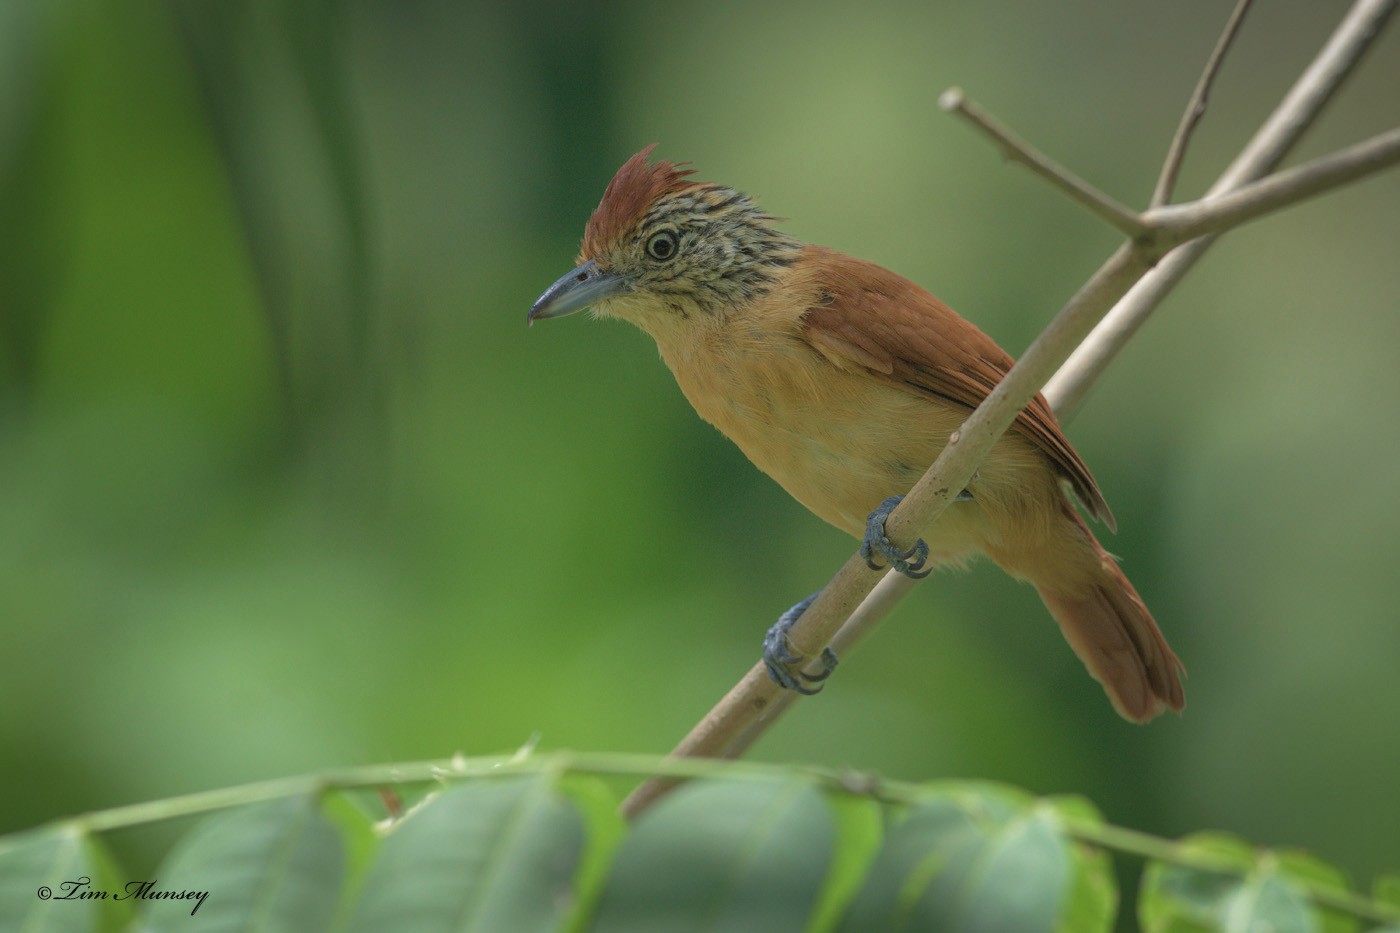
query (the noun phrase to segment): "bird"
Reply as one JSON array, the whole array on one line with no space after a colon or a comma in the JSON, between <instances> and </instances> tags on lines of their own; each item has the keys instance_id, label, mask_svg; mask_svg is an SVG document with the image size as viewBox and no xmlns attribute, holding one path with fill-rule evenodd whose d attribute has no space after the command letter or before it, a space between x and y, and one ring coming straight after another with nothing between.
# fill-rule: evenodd
<instances>
[{"instance_id":1,"label":"bird","mask_svg":"<svg viewBox=\"0 0 1400 933\"><path fill-rule=\"evenodd\" d=\"M694 411L737 445L756 466L824 521L856 537L871 568L888 565L912 578L985 555L1011 576L1034 586L1069 644L1123 718L1139 724L1184 707L1183 668L1138 593L1074 507L1071 494L1089 516L1116 530L1116 523L1095 479L1065 436L1044 396L1036 395L990 452L969 484L912 549L901 551L882 534L885 518L1014 363L984 332L915 283L872 262L795 239L750 196L721 184L698 181L687 164L651 159L652 144L630 158L616 171L586 225L576 266L548 288L527 312L529 324L591 308L594 317L622 319L650 335ZM823 673L811 676L798 672L785 634L816 594L786 612L764 638L764 663L779 686L814 693L837 662L827 649Z\"/></svg>"}]
</instances>

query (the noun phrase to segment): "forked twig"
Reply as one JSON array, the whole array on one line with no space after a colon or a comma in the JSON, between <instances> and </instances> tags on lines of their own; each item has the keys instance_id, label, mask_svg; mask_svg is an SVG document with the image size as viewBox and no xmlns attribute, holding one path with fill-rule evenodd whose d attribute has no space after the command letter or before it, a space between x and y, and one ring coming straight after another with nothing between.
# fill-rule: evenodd
<instances>
[{"instance_id":1,"label":"forked twig","mask_svg":"<svg viewBox=\"0 0 1400 933\"><path fill-rule=\"evenodd\" d=\"M1396 8L1397 0L1356 0L1324 46L1256 134L1209 190L1206 197L1233 190L1272 171L1289 153L1356 68ZM1045 387L1044 393L1063 422L1072 417L1110 362L1166 296L1213 244L1215 236L1208 236L1179 246L1138 283L1084 342Z\"/></svg>"},{"instance_id":2,"label":"forked twig","mask_svg":"<svg viewBox=\"0 0 1400 933\"><path fill-rule=\"evenodd\" d=\"M1170 144L1169 149L1149 204L1150 209L1162 206L1170 201L1191 138L1206 110L1210 91L1225 56L1232 44L1253 0L1239 0L1205 66Z\"/></svg>"},{"instance_id":3,"label":"forked twig","mask_svg":"<svg viewBox=\"0 0 1400 933\"><path fill-rule=\"evenodd\" d=\"M1400 162L1400 127L1297 167L1282 171L1202 201L1158 208L1146 215L1161 247L1168 249L1180 243L1221 232L1392 166Z\"/></svg>"}]
</instances>

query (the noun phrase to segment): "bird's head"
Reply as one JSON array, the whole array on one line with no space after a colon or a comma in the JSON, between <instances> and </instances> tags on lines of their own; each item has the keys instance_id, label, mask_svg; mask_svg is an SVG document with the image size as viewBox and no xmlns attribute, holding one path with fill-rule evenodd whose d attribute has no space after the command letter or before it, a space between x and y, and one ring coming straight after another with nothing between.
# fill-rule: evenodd
<instances>
[{"instance_id":1,"label":"bird's head","mask_svg":"<svg viewBox=\"0 0 1400 933\"><path fill-rule=\"evenodd\" d=\"M782 268L797 260L801 245L773 227L774 219L757 207L747 196L723 186L690 180L691 172L664 160L648 164L649 146L629 159L615 174L587 225L577 267L556 281L530 308L529 321L567 315L591 306L596 314L627 319L655 336L695 323L720 319L766 292Z\"/></svg>"}]
</instances>

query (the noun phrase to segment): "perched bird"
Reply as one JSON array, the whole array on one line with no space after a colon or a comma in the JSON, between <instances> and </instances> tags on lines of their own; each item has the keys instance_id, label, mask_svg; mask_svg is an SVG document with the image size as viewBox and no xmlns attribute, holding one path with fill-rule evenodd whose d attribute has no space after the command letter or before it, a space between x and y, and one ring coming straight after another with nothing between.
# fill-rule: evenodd
<instances>
[{"instance_id":1,"label":"perched bird","mask_svg":"<svg viewBox=\"0 0 1400 933\"><path fill-rule=\"evenodd\" d=\"M1066 439L1045 399L1037 395L991 452L960 499L951 504L914 551L900 552L883 535L884 518L941 452L953 432L1003 377L1014 361L987 336L919 286L880 266L789 237L747 196L725 186L691 180L692 172L665 161L649 162L650 146L620 167L588 222L577 266L548 289L529 311L529 321L566 315L591 306L598 316L622 318L650 334L696 412L735 442L749 458L817 516L862 540L868 562L878 555L905 574L922 576L926 564L958 564L984 553L1011 575L1034 585L1068 641L1123 718L1144 723L1166 709L1182 710L1181 666L1138 594L1071 505L1068 488L1091 516L1114 528L1114 520L1092 475ZM764 643L769 672L781 685L812 693L794 670L785 634L810 599L786 613Z\"/></svg>"}]
</instances>

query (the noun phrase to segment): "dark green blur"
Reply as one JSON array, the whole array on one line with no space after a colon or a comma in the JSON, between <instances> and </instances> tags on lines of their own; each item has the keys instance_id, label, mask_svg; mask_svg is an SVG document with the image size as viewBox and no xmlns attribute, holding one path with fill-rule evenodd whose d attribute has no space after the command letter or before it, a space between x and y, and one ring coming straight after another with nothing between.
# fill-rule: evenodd
<instances>
[{"instance_id":1,"label":"dark green blur","mask_svg":"<svg viewBox=\"0 0 1400 933\"><path fill-rule=\"evenodd\" d=\"M584 223L616 165L645 145L755 196L797 236L874 260L921 282L1017 354L1117 242L1106 227L1001 158L934 102L953 83L1046 151L1130 204L1140 205L1228 3L1152 3L826 4L229 0L0 0L0 832L95 808L339 765L510 749L538 735L543 746L664 752L757 657L762 633L778 613L822 584L855 544L804 511L691 412L643 334L578 317L525 328L530 302L572 264ZM1215 248L1119 361L1069 429L1123 528L1108 540L1189 669L1187 712L1140 729L1118 720L1034 596L989 566L932 579L844 666L821 698L803 704L754 751L759 758L840 764L903 778L980 777L1092 797L1114 822L1169 835L1220 827L1264 843L1305 846L1363 878L1400 862L1394 815L1400 759L1400 415L1400 174L1390 173L1242 230ZM1186 196L1202 192L1325 39L1345 3L1260 3L1224 73L1181 183ZM1394 25L1298 155L1318 155L1395 124L1400 46ZM160 839L138 835L118 847L134 867L152 858Z\"/></svg>"}]
</instances>

